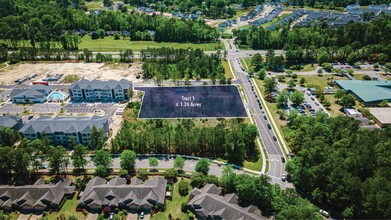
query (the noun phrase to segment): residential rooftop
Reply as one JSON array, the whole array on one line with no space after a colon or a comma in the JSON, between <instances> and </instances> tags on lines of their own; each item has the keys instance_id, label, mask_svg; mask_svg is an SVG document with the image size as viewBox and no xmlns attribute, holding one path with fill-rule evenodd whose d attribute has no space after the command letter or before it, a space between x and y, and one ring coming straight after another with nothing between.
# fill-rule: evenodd
<instances>
[{"instance_id":1,"label":"residential rooftop","mask_svg":"<svg viewBox=\"0 0 391 220\"><path fill-rule=\"evenodd\" d=\"M134 178L132 179L130 184L126 184L126 179L117 176L109 181L107 181L100 177L96 177L90 180L87 185L79 201L78 207L87 207L91 209L95 209L99 207L107 205L113 207L137 209L139 207L145 210L150 210L156 205L164 206L167 182L163 177L157 177L146 180L143 184L140 179Z\"/></svg>"},{"instance_id":2,"label":"residential rooftop","mask_svg":"<svg viewBox=\"0 0 391 220\"><path fill-rule=\"evenodd\" d=\"M0 128L4 127L8 127L15 130L19 130L23 125L23 121L20 117L12 115L5 115L1 117L0 118Z\"/></svg>"},{"instance_id":3,"label":"residential rooftop","mask_svg":"<svg viewBox=\"0 0 391 220\"><path fill-rule=\"evenodd\" d=\"M71 186L72 181L69 179L63 179L55 184L45 184L45 181L43 179L39 179L32 185L17 186L11 185L0 185L0 206L2 209L9 210L15 208L25 210L36 210L57 209L63 199L65 195L70 195L75 191L75 186Z\"/></svg>"},{"instance_id":4,"label":"residential rooftop","mask_svg":"<svg viewBox=\"0 0 391 220\"><path fill-rule=\"evenodd\" d=\"M50 133L78 133L76 132L90 133L93 126L94 126L98 129L103 128L108 133L108 118L99 116L85 117L56 117L42 116L34 120L34 119L30 121L20 129L20 133L43 133L41 132Z\"/></svg>"},{"instance_id":5,"label":"residential rooftop","mask_svg":"<svg viewBox=\"0 0 391 220\"><path fill-rule=\"evenodd\" d=\"M258 220L263 219L260 210L254 206L245 207L245 208L238 205L238 197L235 193L229 194L224 195L226 196L220 196L221 191L216 185L212 184L206 184L202 189L194 188L191 192L191 197L193 197L188 204L190 210L194 211L199 219L230 219L253 220Z\"/></svg>"},{"instance_id":6,"label":"residential rooftop","mask_svg":"<svg viewBox=\"0 0 391 220\"><path fill-rule=\"evenodd\" d=\"M103 81L99 80L91 80L91 81L84 79L81 80L72 84L69 88L70 90L75 89L92 89L90 90L97 89L106 89L104 90L111 89L128 89L132 87L132 83L129 81L125 79L121 79L120 81L114 80Z\"/></svg>"}]
</instances>

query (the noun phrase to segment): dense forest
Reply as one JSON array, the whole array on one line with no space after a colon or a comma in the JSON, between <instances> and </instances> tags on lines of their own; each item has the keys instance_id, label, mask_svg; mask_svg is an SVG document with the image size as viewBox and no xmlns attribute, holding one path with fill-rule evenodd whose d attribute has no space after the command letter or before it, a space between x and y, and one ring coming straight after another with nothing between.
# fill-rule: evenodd
<instances>
[{"instance_id":1,"label":"dense forest","mask_svg":"<svg viewBox=\"0 0 391 220\"><path fill-rule=\"evenodd\" d=\"M333 9L336 7L345 7L348 5L358 3L363 6L366 6L372 4L376 5L383 4L390 4L391 0L287 0L286 3L287 5L291 5L303 7L306 6L320 8L324 8Z\"/></svg>"},{"instance_id":2,"label":"dense forest","mask_svg":"<svg viewBox=\"0 0 391 220\"><path fill-rule=\"evenodd\" d=\"M244 29L233 32L237 37L236 41L241 45L246 45L254 49L282 49L286 50L286 60L300 62L317 62L322 53L322 62L329 62L334 60L343 61L347 61L353 63L362 60L385 62L391 59L391 16L382 16L377 20L366 23L352 23L334 30L326 24L322 24L308 28L295 27L290 31L288 26L283 28L279 31L273 31L267 30L261 27L259 28L253 27L248 29Z\"/></svg>"},{"instance_id":3,"label":"dense forest","mask_svg":"<svg viewBox=\"0 0 391 220\"><path fill-rule=\"evenodd\" d=\"M128 31L130 34L130 39L138 39L137 33L149 30L156 31L156 41L185 42L204 42L215 41L219 35L215 30L204 24L204 21L198 21L171 19L160 16L152 16L144 14L124 12L120 11L104 11L98 15L89 15L83 10L71 4L71 1L28 0L0 0L1 9L0 10L0 41L7 49L17 49L23 47L34 47L46 49L53 48L60 48L68 50L73 50L78 49L78 45L81 41L73 31L79 29L86 31L95 31L99 30L108 31Z\"/></svg>"},{"instance_id":4,"label":"dense forest","mask_svg":"<svg viewBox=\"0 0 391 220\"><path fill-rule=\"evenodd\" d=\"M140 55L144 62L142 67L144 76L144 78L155 78L159 85L163 79L171 79L175 80L184 79L190 80L195 78L199 79L204 78L210 78L213 80L220 79L220 83L224 77L224 68L221 62L220 55L218 54L206 55L203 50L198 49L192 50L166 48L152 48L141 50Z\"/></svg>"},{"instance_id":5,"label":"dense forest","mask_svg":"<svg viewBox=\"0 0 391 220\"><path fill-rule=\"evenodd\" d=\"M242 4L242 8L246 8L260 4L264 4L265 0L168 0L162 1L152 0L148 1L140 0L125 0L124 2L132 5L139 6L150 7L158 11L168 12L175 11L179 11L185 13L195 13L199 11L207 17L217 18L230 17L236 14L236 9L234 4Z\"/></svg>"},{"instance_id":6,"label":"dense forest","mask_svg":"<svg viewBox=\"0 0 391 220\"><path fill-rule=\"evenodd\" d=\"M308 118L301 116L289 118L289 126L286 137L295 156L287 165L287 170L296 187L306 195L316 204L325 204L346 219L354 218L365 219L385 219L391 216L391 143L391 127L381 130L374 130L360 129L359 122L349 117L341 116L330 118L324 115Z\"/></svg>"},{"instance_id":7,"label":"dense forest","mask_svg":"<svg viewBox=\"0 0 391 220\"><path fill-rule=\"evenodd\" d=\"M222 120L215 126L211 127L207 126L203 127L196 126L192 120L181 120L177 123L171 123L165 120L140 120L136 123L132 122L124 121L121 129L111 143L113 152L120 152L127 149L133 150L137 153L166 153L190 155L196 155L201 157L222 158L226 159L231 163L241 165L245 159L253 161L258 159L257 147L255 142L258 132L254 125L248 125L242 122L240 118L236 120Z\"/></svg>"}]
</instances>

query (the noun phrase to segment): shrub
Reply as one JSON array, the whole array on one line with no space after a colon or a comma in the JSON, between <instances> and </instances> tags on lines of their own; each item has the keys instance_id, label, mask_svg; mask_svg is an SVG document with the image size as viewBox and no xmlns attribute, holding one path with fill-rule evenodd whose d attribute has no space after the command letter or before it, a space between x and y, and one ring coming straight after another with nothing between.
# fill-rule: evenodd
<instances>
[{"instance_id":1,"label":"shrub","mask_svg":"<svg viewBox=\"0 0 391 220\"><path fill-rule=\"evenodd\" d=\"M189 187L189 183L187 181L183 181L183 180L179 182L179 192L181 196L186 196L188 193Z\"/></svg>"},{"instance_id":2,"label":"shrub","mask_svg":"<svg viewBox=\"0 0 391 220\"><path fill-rule=\"evenodd\" d=\"M186 203L182 203L181 206L181 210L184 214L185 213L188 211L188 207Z\"/></svg>"}]
</instances>

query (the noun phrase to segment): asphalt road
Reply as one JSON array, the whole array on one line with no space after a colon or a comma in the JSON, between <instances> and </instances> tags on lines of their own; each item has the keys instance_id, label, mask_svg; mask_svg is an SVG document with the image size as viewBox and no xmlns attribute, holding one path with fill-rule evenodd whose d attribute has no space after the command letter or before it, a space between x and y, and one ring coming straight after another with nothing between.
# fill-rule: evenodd
<instances>
[{"instance_id":1,"label":"asphalt road","mask_svg":"<svg viewBox=\"0 0 391 220\"><path fill-rule=\"evenodd\" d=\"M264 118L264 114L262 109L260 109L258 101L259 99L253 90L250 82L246 77L248 74L241 68L245 69L240 65L239 59L231 59L231 63L238 77L238 83L243 85L245 94L248 101L246 108L250 110L254 116L255 122L260 134L261 139L262 139L269 158L269 170L266 174L271 177L273 181L278 183L284 187L285 183L281 181L282 174L285 173L285 163L281 162L281 157L284 157L280 144L272 138L275 135L272 129L269 129L267 125L269 124L268 118Z\"/></svg>"}]
</instances>

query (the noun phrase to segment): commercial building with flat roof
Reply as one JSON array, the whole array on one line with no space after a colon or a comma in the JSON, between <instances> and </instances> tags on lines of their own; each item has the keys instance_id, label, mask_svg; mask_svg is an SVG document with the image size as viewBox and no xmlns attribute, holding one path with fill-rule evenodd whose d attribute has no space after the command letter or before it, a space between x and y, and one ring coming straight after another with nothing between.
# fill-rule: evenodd
<instances>
[{"instance_id":1,"label":"commercial building with flat roof","mask_svg":"<svg viewBox=\"0 0 391 220\"><path fill-rule=\"evenodd\" d=\"M375 106L379 103L384 100L391 102L391 81L372 81L350 80L336 80L336 84L343 89L351 93L367 106Z\"/></svg>"},{"instance_id":2,"label":"commercial building with flat roof","mask_svg":"<svg viewBox=\"0 0 391 220\"><path fill-rule=\"evenodd\" d=\"M385 108L367 108L369 111L373 116L375 120L377 125L382 128L386 127L391 125L391 108L387 108L389 107Z\"/></svg>"}]
</instances>

